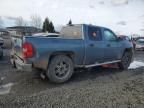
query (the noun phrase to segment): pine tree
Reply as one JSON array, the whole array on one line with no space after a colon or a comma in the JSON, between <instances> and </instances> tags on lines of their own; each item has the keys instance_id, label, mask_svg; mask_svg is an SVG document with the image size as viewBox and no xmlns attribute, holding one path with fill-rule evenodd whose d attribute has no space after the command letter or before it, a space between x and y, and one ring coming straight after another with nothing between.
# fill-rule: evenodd
<instances>
[{"instance_id":1,"label":"pine tree","mask_svg":"<svg viewBox=\"0 0 144 108\"><path fill-rule=\"evenodd\" d=\"M68 23L68 25L72 25L72 23L71 18Z\"/></svg>"},{"instance_id":2,"label":"pine tree","mask_svg":"<svg viewBox=\"0 0 144 108\"><path fill-rule=\"evenodd\" d=\"M54 26L52 22L50 22L49 27L50 25L50 30L53 34L55 31L55 30Z\"/></svg>"},{"instance_id":3,"label":"pine tree","mask_svg":"<svg viewBox=\"0 0 144 108\"><path fill-rule=\"evenodd\" d=\"M55 29L53 23L50 21L49 20L47 17L43 23L43 32L49 32L54 33L55 31Z\"/></svg>"},{"instance_id":4,"label":"pine tree","mask_svg":"<svg viewBox=\"0 0 144 108\"><path fill-rule=\"evenodd\" d=\"M49 31L49 19L47 17L43 23L43 32L45 32Z\"/></svg>"},{"instance_id":5,"label":"pine tree","mask_svg":"<svg viewBox=\"0 0 144 108\"><path fill-rule=\"evenodd\" d=\"M42 30L44 33L46 29L45 28L45 21L43 23Z\"/></svg>"}]
</instances>

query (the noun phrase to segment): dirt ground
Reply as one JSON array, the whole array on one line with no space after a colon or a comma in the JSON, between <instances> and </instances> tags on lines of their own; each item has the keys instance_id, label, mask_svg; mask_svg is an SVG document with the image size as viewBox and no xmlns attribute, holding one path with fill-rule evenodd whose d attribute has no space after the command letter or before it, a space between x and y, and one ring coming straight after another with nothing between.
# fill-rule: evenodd
<instances>
[{"instance_id":1,"label":"dirt ground","mask_svg":"<svg viewBox=\"0 0 144 108\"><path fill-rule=\"evenodd\" d=\"M10 94L0 95L0 108L144 108L144 67L139 68L125 71L121 71L117 69L100 68L100 67L95 68L88 70L83 70L77 71L69 81L63 84L54 84L49 82L48 79L44 79L40 78L38 72L23 72L17 71L11 67L9 60L8 54L6 55L3 60L0 61L0 76L4 78L3 84L12 83L14 84L11 89ZM135 60L139 61L144 62L144 52L135 52ZM9 53L7 51L5 53Z\"/></svg>"}]
</instances>

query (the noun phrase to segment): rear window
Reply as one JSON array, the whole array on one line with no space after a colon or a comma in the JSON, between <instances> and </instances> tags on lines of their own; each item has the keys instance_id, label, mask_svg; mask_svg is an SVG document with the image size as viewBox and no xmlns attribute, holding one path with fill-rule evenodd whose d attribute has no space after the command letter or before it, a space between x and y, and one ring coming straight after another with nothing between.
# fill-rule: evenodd
<instances>
[{"instance_id":1,"label":"rear window","mask_svg":"<svg viewBox=\"0 0 144 108\"><path fill-rule=\"evenodd\" d=\"M98 41L102 40L101 31L99 28L95 27L89 27L88 29L88 33L89 39L94 41Z\"/></svg>"},{"instance_id":2,"label":"rear window","mask_svg":"<svg viewBox=\"0 0 144 108\"><path fill-rule=\"evenodd\" d=\"M82 39L82 26L78 25L80 26L71 26L63 27L60 33L61 35L61 37L71 39Z\"/></svg>"}]
</instances>

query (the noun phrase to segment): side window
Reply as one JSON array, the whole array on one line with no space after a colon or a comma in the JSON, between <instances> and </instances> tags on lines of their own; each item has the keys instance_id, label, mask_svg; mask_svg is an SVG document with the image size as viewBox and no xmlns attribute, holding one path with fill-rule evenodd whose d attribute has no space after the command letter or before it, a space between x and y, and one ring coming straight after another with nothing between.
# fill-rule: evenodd
<instances>
[{"instance_id":1,"label":"side window","mask_svg":"<svg viewBox=\"0 0 144 108\"><path fill-rule=\"evenodd\" d=\"M89 27L88 30L88 35L90 40L98 41L102 40L101 31L99 28L93 27Z\"/></svg>"},{"instance_id":2,"label":"side window","mask_svg":"<svg viewBox=\"0 0 144 108\"><path fill-rule=\"evenodd\" d=\"M108 41L115 41L116 39L116 38L115 34L111 31L107 29L105 29L104 32L104 39Z\"/></svg>"}]
</instances>

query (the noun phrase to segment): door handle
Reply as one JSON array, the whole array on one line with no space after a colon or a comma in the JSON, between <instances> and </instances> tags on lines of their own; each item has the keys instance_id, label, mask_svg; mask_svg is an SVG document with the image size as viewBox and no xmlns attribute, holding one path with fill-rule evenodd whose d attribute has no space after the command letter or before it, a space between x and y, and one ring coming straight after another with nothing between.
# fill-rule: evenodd
<instances>
[{"instance_id":1,"label":"door handle","mask_svg":"<svg viewBox=\"0 0 144 108\"><path fill-rule=\"evenodd\" d=\"M111 44L107 44L107 47L111 47Z\"/></svg>"},{"instance_id":2,"label":"door handle","mask_svg":"<svg viewBox=\"0 0 144 108\"><path fill-rule=\"evenodd\" d=\"M94 47L94 44L89 44L90 47Z\"/></svg>"}]
</instances>

